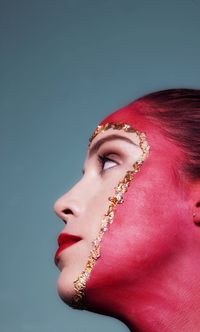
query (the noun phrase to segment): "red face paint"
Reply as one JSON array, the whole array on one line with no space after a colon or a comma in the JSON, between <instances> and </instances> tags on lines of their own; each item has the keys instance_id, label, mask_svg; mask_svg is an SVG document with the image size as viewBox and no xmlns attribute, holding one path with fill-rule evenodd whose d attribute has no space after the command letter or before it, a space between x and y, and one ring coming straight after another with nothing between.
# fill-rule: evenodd
<instances>
[{"instance_id":1,"label":"red face paint","mask_svg":"<svg viewBox=\"0 0 200 332\"><path fill-rule=\"evenodd\" d=\"M178 168L182 155L178 147L164 137L159 128L149 122L138 110L139 104L135 102L135 106L128 106L115 112L102 121L101 125L109 122L118 123L128 123L134 128L145 133L151 149L150 153L141 170L135 177L124 197L124 203L117 206L113 222L102 239L101 248L101 256L94 267L87 284L86 291L86 303L90 310L112 315L128 322L129 310L135 314L135 320L139 322L141 315L137 315L137 310L143 302L149 303L151 296L159 302L163 288L159 288L165 276L165 271L169 275L170 267L178 252L183 246L188 227L181 227L182 223L188 224L187 220L190 214L179 176Z\"/></svg>"}]
</instances>

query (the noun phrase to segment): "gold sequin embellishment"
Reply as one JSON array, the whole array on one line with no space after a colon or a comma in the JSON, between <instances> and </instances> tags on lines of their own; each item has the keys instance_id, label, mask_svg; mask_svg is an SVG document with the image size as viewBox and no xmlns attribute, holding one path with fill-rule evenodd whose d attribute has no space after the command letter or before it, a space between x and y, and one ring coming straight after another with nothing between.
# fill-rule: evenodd
<instances>
[{"instance_id":1,"label":"gold sequin embellishment","mask_svg":"<svg viewBox=\"0 0 200 332\"><path fill-rule=\"evenodd\" d=\"M84 301L85 295L86 283L95 264L97 260L100 256L100 245L102 238L108 227L113 221L114 217L114 212L117 205L123 203L124 199L124 195L127 191L131 181L133 180L134 176L140 169L144 161L148 155L150 148L146 139L146 135L143 133L138 131L132 127L128 124L124 123L106 123L106 124L98 126L89 140L89 146L95 137L100 133L104 132L109 129L122 130L126 132L130 132L134 133L138 136L139 140L139 146L142 150L142 154L138 161L133 164L133 170L127 171L123 179L119 181L118 185L114 188L115 192L114 196L109 197L109 206L107 211L102 219L100 229L97 237L92 243L92 248L89 255L85 268L74 282L75 295L72 300L71 305L73 308L84 309Z\"/></svg>"}]
</instances>

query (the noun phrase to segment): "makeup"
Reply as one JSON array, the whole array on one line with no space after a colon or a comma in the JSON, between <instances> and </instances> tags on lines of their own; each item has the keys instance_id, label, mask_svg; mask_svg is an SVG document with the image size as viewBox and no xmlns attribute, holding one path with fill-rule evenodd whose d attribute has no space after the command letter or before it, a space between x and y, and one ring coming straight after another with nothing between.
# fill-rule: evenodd
<instances>
[{"instance_id":1,"label":"makeup","mask_svg":"<svg viewBox=\"0 0 200 332\"><path fill-rule=\"evenodd\" d=\"M109 122L111 123L100 124L96 129L89 140L88 148L90 146L94 138L98 135L110 129L117 130L122 130L125 132L132 133L136 134L139 142L138 146L141 150L141 155L139 159L132 165L132 169L127 171L124 177L119 181L117 185L114 189L114 195L108 198L108 202L109 202L107 211L102 219L101 224L98 235L92 242L92 248L85 266L85 268L74 282L74 286L75 294L70 304L74 308L85 309L84 305L86 293L86 284L95 265L97 260L100 258L101 254L100 249L100 245L103 237L109 226L113 221L115 212L117 205L124 203L124 196L128 189L132 180L135 178L135 174L139 172L142 165L149 153L150 148L148 143L144 132L140 132L127 123L119 123ZM105 155L99 157L99 162L104 166L105 161L109 161L113 162L113 160L105 157ZM96 146L96 143L91 150L97 149L99 142Z\"/></svg>"},{"instance_id":2,"label":"makeup","mask_svg":"<svg viewBox=\"0 0 200 332\"><path fill-rule=\"evenodd\" d=\"M59 257L62 251L67 248L80 241L81 239L81 237L70 234L65 233L61 233L58 237L57 241L58 243L59 248L57 249L54 260L56 265L57 265L58 261L59 261Z\"/></svg>"}]
</instances>

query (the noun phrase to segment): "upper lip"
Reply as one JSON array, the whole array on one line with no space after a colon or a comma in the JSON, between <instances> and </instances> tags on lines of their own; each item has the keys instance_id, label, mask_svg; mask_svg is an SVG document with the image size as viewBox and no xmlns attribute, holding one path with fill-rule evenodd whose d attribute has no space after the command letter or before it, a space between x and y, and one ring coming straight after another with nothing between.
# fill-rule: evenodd
<instances>
[{"instance_id":1,"label":"upper lip","mask_svg":"<svg viewBox=\"0 0 200 332\"><path fill-rule=\"evenodd\" d=\"M57 240L59 247L60 247L64 244L65 244L69 242L74 242L74 243L79 241L82 239L80 238L82 237L71 234L65 233L60 233Z\"/></svg>"}]
</instances>

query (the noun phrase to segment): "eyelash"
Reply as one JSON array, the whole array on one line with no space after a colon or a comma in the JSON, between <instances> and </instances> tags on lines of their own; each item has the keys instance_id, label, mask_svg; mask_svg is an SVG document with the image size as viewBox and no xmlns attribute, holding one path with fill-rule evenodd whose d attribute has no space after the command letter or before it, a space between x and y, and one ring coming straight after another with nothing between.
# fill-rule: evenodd
<instances>
[{"instance_id":1,"label":"eyelash","mask_svg":"<svg viewBox=\"0 0 200 332\"><path fill-rule=\"evenodd\" d=\"M104 166L106 162L111 162L116 163L116 161L110 158L108 158L106 154L102 154L104 155L98 155L98 161L100 165L100 169L103 171L106 171L107 169L106 169L104 170ZM107 168L109 169L112 168L111 166L110 168Z\"/></svg>"}]
</instances>

